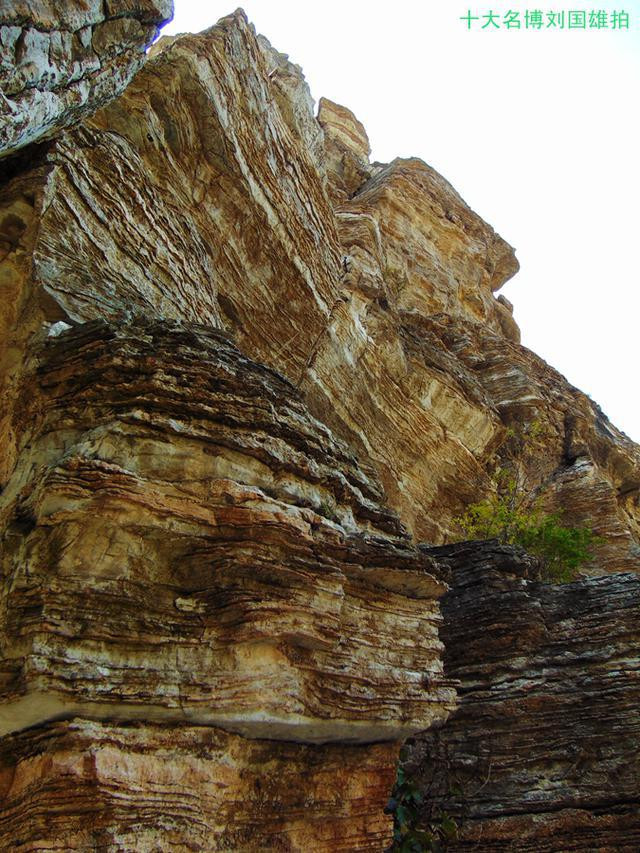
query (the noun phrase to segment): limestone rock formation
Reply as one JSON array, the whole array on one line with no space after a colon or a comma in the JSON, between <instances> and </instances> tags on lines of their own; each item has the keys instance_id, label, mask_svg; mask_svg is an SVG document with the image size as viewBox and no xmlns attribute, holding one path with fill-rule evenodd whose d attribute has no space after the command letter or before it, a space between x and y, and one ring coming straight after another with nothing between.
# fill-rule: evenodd
<instances>
[{"instance_id":1,"label":"limestone rock formation","mask_svg":"<svg viewBox=\"0 0 640 853\"><path fill-rule=\"evenodd\" d=\"M0 814L2 844L78 844L79 849L156 849L160 837L164 849L278 849L282 843L299 850L383 849L389 837L389 819L382 810L394 777L398 741L446 717L455 704L455 691L442 677L438 599L445 588L436 563L409 544L397 517L382 506L380 484L360 469L353 455L307 412L296 389L273 370L245 358L220 332L193 324L139 319L125 324L94 321L49 337L35 352L18 394L14 432L20 436L18 462L3 492L0 621L0 734L17 733L5 741L5 799ZM27 820L30 807L46 816L56 797L68 803L55 822ZM159 780L151 820L140 820L151 778ZM87 796L99 816L89 829L79 802ZM121 726L93 724L85 718L123 721ZM273 741L331 744L317 748Z\"/></svg>"},{"instance_id":2,"label":"limestone rock formation","mask_svg":"<svg viewBox=\"0 0 640 853\"><path fill-rule=\"evenodd\" d=\"M426 791L425 817L443 811L459 821L459 836L448 849L540 851L600 850L635 851L640 845L640 715L640 579L636 573L623 573L557 586L537 582L535 564L518 550L488 542L425 549L450 567L452 588L443 600L446 675L459 680L460 706L444 725L424 733L412 745L408 766Z\"/></svg>"},{"instance_id":3,"label":"limestone rock formation","mask_svg":"<svg viewBox=\"0 0 640 853\"><path fill-rule=\"evenodd\" d=\"M152 720L186 720L223 726L246 735L312 742L398 740L443 718L453 705L454 690L442 684L437 601L445 586L433 575L438 566L400 539L398 519L379 505L380 490L325 428L311 418L290 385L267 368L246 359L218 333L199 327L160 323L111 326L97 321L49 340L34 375L26 378L19 409L24 420L20 461L2 496L4 590L0 626L3 653L2 733L74 714Z\"/></svg>"},{"instance_id":4,"label":"limestone rock formation","mask_svg":"<svg viewBox=\"0 0 640 853\"><path fill-rule=\"evenodd\" d=\"M510 304L496 292L519 268L513 250L434 169L417 159L372 164L366 131L350 111L323 98L317 117L301 70L256 33L240 10L203 33L160 40L122 94L167 6L146 0L82 5L84 18L52 5L43 33L82 32L107 64L51 55L67 75L56 89L36 56L27 80L30 4L7 28L25 27L1 73L28 99L56 91L55 109L29 127L4 124L15 137L0 174L0 835L0 846L92 850L384 850L391 837L391 817L382 811L393 781L399 741L424 729L423 746L448 730L465 768L465 737L485 737L491 696L499 774L472 803L468 840L475 845L484 831L498 850L522 830L534 845L554 832L553 809L576 812L558 828L566 847L603 840L606 826L621 845L637 841L637 827L628 809L636 793L620 762L638 743L633 681L637 670L637 574L640 567L640 449L612 426L595 404L521 344ZM415 541L440 545L456 534L455 516L492 489L492 473L507 457L536 497L604 538L587 572L598 575L562 590L547 588L522 574L535 568L498 549L422 550ZM605 749L590 710L570 732L571 705L586 697L602 718L613 696L621 705L625 729L611 723ZM557 701L563 728L556 749L543 709L549 695ZM534 745L535 775L517 774L508 759ZM535 425L528 447L518 443L518 430ZM610 780L619 769L625 781L614 798ZM38 122L52 138L32 145ZM439 602L450 583L444 629Z\"/></svg>"},{"instance_id":5,"label":"limestone rock formation","mask_svg":"<svg viewBox=\"0 0 640 853\"><path fill-rule=\"evenodd\" d=\"M157 35L159 27L171 17L173 8L172 0L73 0L66 2L51 0L13 0L0 8L0 158L10 155L30 144L42 140L79 121L122 92L144 61L144 50Z\"/></svg>"},{"instance_id":6,"label":"limestone rock formation","mask_svg":"<svg viewBox=\"0 0 640 853\"><path fill-rule=\"evenodd\" d=\"M371 150L366 130L350 110L325 98L320 98L317 120L323 131L324 151L330 191L334 202L339 202L350 198L371 176L372 170L369 163Z\"/></svg>"},{"instance_id":7,"label":"limestone rock formation","mask_svg":"<svg viewBox=\"0 0 640 853\"><path fill-rule=\"evenodd\" d=\"M58 140L26 169L20 169L4 189L0 221L7 248L1 281L3 299L10 307L0 331L10 353L5 358L4 397L10 399L18 355L26 349L25 340L45 322L82 322L99 317L122 317L136 311L233 330L242 349L298 381L324 328L339 287L340 253L333 214L314 158L294 111L279 108L288 90L280 83L279 56L257 40L243 15L238 13L201 35L174 39L147 64L122 97L87 124Z\"/></svg>"},{"instance_id":8,"label":"limestone rock formation","mask_svg":"<svg viewBox=\"0 0 640 853\"><path fill-rule=\"evenodd\" d=\"M2 848L7 849L57 849L91 851L244 851L285 850L348 853L355 850L378 853L386 848L389 837L388 818L382 810L395 775L396 744L379 744L367 747L333 744L319 747L245 739L211 727L133 723L123 724L76 719L66 722L55 722L8 737L0 742L0 780Z\"/></svg>"},{"instance_id":9,"label":"limestone rock formation","mask_svg":"<svg viewBox=\"0 0 640 853\"><path fill-rule=\"evenodd\" d=\"M8 350L0 376L4 398L11 401L20 355L43 322L83 322L100 316L115 318L137 311L225 328L245 353L279 370L302 389L310 410L376 469L390 503L414 535L438 544L455 534L454 517L491 488L491 474L508 427L540 422L546 434L530 472L531 487L551 505L564 507L573 522L588 522L604 539L593 572L633 569L638 562L640 457L637 447L611 425L593 403L520 343L508 300L494 297L496 289L518 269L512 250L435 171L419 160L399 160L389 165L369 163L367 133L349 111L323 99L316 122L301 71L255 33L239 12L204 33L165 40L123 95L19 169L3 189L0 225L6 248L0 285L7 306L2 331Z\"/></svg>"},{"instance_id":10,"label":"limestone rock formation","mask_svg":"<svg viewBox=\"0 0 640 853\"><path fill-rule=\"evenodd\" d=\"M491 488L490 476L503 455L509 428L518 431L535 422L541 436L516 463L523 469L532 497L541 497L551 510L563 510L572 524L589 524L604 540L592 565L592 572L637 570L640 565L640 449L612 425L595 404L520 342L510 303L492 294L519 269L511 248L465 204L448 182L419 160L398 160L389 165L366 163L367 137L350 111L322 101L318 117L325 131L326 158L345 261L348 302L335 310L330 330L302 384L316 413L376 465L391 504L416 536L438 543L455 536L454 518Z\"/></svg>"}]
</instances>

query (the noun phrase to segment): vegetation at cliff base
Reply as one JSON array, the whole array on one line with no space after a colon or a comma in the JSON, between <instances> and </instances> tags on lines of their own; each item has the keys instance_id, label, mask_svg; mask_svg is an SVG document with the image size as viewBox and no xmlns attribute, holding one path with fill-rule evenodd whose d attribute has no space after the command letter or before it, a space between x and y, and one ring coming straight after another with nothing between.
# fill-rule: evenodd
<instances>
[{"instance_id":1,"label":"vegetation at cliff base","mask_svg":"<svg viewBox=\"0 0 640 853\"><path fill-rule=\"evenodd\" d=\"M393 842L389 850L395 853L440 853L447 849L448 842L456 838L458 833L457 823L449 814L435 811L425 825L420 818L424 800L417 781L409 775L401 763L398 768L396 782L390 799L385 811L392 814L394 818Z\"/></svg>"}]
</instances>

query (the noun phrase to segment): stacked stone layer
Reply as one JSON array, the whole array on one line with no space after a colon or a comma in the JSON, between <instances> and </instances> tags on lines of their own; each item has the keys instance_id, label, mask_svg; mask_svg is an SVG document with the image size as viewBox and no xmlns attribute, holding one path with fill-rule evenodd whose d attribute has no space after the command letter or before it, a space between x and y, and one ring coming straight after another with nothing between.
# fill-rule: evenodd
<instances>
[{"instance_id":1,"label":"stacked stone layer","mask_svg":"<svg viewBox=\"0 0 640 853\"><path fill-rule=\"evenodd\" d=\"M449 567L451 588L443 600L446 675L459 681L460 706L445 724L419 736L411 746L408 769L426 791L424 818L445 812L459 821L459 838L450 845L452 851L465 849L536 851L603 850L635 851L640 843L640 655L640 579L636 573L620 573L558 586L535 581L536 564L521 551L491 543L467 543L425 550Z\"/></svg>"},{"instance_id":2,"label":"stacked stone layer","mask_svg":"<svg viewBox=\"0 0 640 853\"><path fill-rule=\"evenodd\" d=\"M15 843L33 808L46 814L57 797L67 802L55 822L31 822L31 843L107 844L107 849L151 849L158 843L183 849L270 849L282 836L296 849L328 849L340 838L338 849L378 849L389 837L391 819L382 812L394 775L398 741L444 717L455 705L455 690L442 678L438 599L445 588L437 564L411 545L396 516L380 504L380 484L361 471L354 456L309 414L294 386L274 371L243 356L224 334L206 327L140 319L126 324L88 323L47 339L19 389L14 430L21 437L18 463L1 496L0 727L7 740L6 794L0 820L3 843ZM95 787L100 817L90 831L77 816ZM263 820L261 785L269 786L276 815ZM158 807L150 824L140 820L141 804L152 796ZM121 726L59 722L73 717L120 721ZM187 843L187 814L204 839ZM314 748L276 741L333 745ZM180 790L176 802L167 794L173 785ZM245 736L233 738L211 726Z\"/></svg>"},{"instance_id":3,"label":"stacked stone layer","mask_svg":"<svg viewBox=\"0 0 640 853\"><path fill-rule=\"evenodd\" d=\"M4 849L41 850L46 848L89 851L201 851L316 850L324 853L384 850L389 839L388 818L382 810L394 778L397 746L390 744L363 747L341 744L318 747L245 739L214 728L184 725L126 724L76 719L63 723L53 723L5 738L0 745L2 809L0 813L0 831Z\"/></svg>"}]
</instances>

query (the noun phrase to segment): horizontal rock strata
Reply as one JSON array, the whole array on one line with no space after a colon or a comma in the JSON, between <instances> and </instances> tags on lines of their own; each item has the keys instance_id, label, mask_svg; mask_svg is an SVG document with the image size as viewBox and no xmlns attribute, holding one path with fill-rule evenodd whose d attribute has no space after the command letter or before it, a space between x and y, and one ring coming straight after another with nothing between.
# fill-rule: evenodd
<instances>
[{"instance_id":1,"label":"horizontal rock strata","mask_svg":"<svg viewBox=\"0 0 640 853\"><path fill-rule=\"evenodd\" d=\"M519 551L493 543L470 543L426 550L450 567L452 588L443 600L446 675L459 680L460 706L444 725L423 734L412 745L408 768L425 792L424 819L446 812L459 822L459 837L448 849L543 851L596 850L636 850L640 844L640 660L638 656L640 621L640 580L635 573L615 574L559 586L536 582L535 564Z\"/></svg>"},{"instance_id":2,"label":"horizontal rock strata","mask_svg":"<svg viewBox=\"0 0 640 853\"><path fill-rule=\"evenodd\" d=\"M390 842L391 817L382 810L393 780L399 741L422 730L412 749L429 795L424 816L444 807L461 821L460 848L537 850L638 849L638 570L640 566L640 449L612 426L596 405L520 343L511 304L495 292L519 269L513 250L430 165L414 158L372 164L366 130L349 110L323 98L317 116L302 71L255 32L240 9L203 33L160 40L123 92L170 4L153 0L19 4L0 14L5 120L0 135L6 157L0 176L0 746L0 845L1 849L380 851ZM540 585L533 561L494 544L418 549L411 537L441 544L456 533L455 516L491 490L496 467L507 464L526 485L529 498L593 528L603 541L586 571L597 576L560 588ZM439 600L451 581L443 629Z\"/></svg>"},{"instance_id":3,"label":"horizontal rock strata","mask_svg":"<svg viewBox=\"0 0 640 853\"><path fill-rule=\"evenodd\" d=\"M65 2L15 0L3 4L0 14L0 158L5 157L28 145L53 135L78 122L121 93L145 60L144 50L157 35L159 27L171 17L173 8L172 0L143 0L139 3L128 0L69 0Z\"/></svg>"},{"instance_id":4,"label":"horizontal rock strata","mask_svg":"<svg viewBox=\"0 0 640 853\"><path fill-rule=\"evenodd\" d=\"M396 518L379 506L380 491L322 425L310 418L294 389L272 371L245 358L217 332L157 322L116 328L98 321L50 340L21 400L23 448L16 471L2 494L3 533L1 642L3 651L0 720L4 733L72 714L151 720L187 720L218 725L251 736L315 742L398 740L444 717L453 705L454 692L441 678L438 598L444 589L435 563L404 541Z\"/></svg>"},{"instance_id":5,"label":"horizontal rock strata","mask_svg":"<svg viewBox=\"0 0 640 853\"><path fill-rule=\"evenodd\" d=\"M312 746L247 740L215 728L183 725L133 724L126 725L75 719L8 736L0 744L0 833L3 849L48 849L118 851L255 851L259 850L338 851L381 851L388 845L389 829L383 806L394 778L397 746L389 743L365 747L343 745Z\"/></svg>"}]
</instances>

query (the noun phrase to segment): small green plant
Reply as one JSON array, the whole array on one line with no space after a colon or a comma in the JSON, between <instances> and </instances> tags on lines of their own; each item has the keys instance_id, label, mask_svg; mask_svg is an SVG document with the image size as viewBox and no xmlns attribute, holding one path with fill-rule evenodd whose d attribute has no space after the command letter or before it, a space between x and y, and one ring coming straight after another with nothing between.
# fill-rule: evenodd
<instances>
[{"instance_id":1,"label":"small green plant","mask_svg":"<svg viewBox=\"0 0 640 853\"><path fill-rule=\"evenodd\" d=\"M320 501L317 512L327 518L337 523L341 522L337 509L336 504L328 499Z\"/></svg>"},{"instance_id":2,"label":"small green plant","mask_svg":"<svg viewBox=\"0 0 640 853\"><path fill-rule=\"evenodd\" d=\"M519 494L514 479L502 477L499 492L486 500L470 505L464 514L456 520L466 537L476 539L496 539L506 544L518 545L540 559L543 579L554 583L565 583L574 579L578 568L592 558L592 547L604 541L587 526L567 526L559 513L545 513L538 500L527 506L526 495Z\"/></svg>"},{"instance_id":3,"label":"small green plant","mask_svg":"<svg viewBox=\"0 0 640 853\"><path fill-rule=\"evenodd\" d=\"M536 419L515 429L512 425L506 429L504 441L499 453L502 461L493 474L494 494L486 499L468 506L464 514L455 520L466 538L481 539L497 539L506 544L518 545L540 559L543 579L550 582L563 583L574 579L579 567L591 559L593 546L606 541L599 537L587 526L572 526L565 524L561 513L546 513L538 496L545 477L545 447L555 440L550 426Z\"/></svg>"},{"instance_id":4,"label":"small green plant","mask_svg":"<svg viewBox=\"0 0 640 853\"><path fill-rule=\"evenodd\" d=\"M433 815L426 826L421 824L420 810L423 803L423 797L414 779L409 774L401 764L397 772L396 782L385 812L393 814L394 820L393 842L390 849L394 853L439 853L447 848L448 842L457 837L458 829L456 821L449 815L443 812Z\"/></svg>"}]
</instances>

